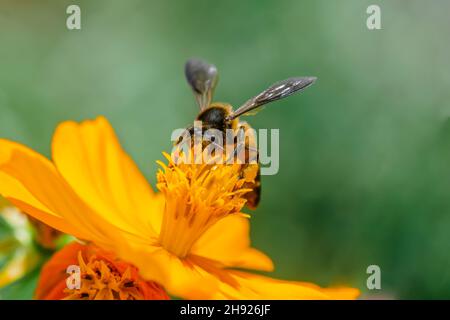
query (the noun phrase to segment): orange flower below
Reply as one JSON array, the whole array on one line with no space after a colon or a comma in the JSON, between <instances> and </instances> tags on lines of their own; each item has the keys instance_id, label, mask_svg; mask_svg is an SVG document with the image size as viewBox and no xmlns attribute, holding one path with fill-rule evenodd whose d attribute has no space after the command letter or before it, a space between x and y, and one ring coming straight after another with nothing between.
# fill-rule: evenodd
<instances>
[{"instance_id":1,"label":"orange flower below","mask_svg":"<svg viewBox=\"0 0 450 320\"><path fill-rule=\"evenodd\" d=\"M145 281L139 276L137 268L92 245L84 245L77 243L73 243L68 245L54 255L43 267L35 295L35 299L56 300L63 299L86 300L167 300L169 298L164 289L155 282ZM70 265L75 265L79 267L79 286L74 289L68 289L67 285L67 281L70 276L66 271Z\"/></svg>"}]
</instances>

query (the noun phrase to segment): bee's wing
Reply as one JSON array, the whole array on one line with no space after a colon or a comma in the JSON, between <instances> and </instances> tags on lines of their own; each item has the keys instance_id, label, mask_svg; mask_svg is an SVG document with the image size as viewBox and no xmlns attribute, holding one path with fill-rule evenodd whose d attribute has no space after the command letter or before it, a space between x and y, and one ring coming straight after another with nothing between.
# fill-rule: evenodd
<instances>
[{"instance_id":1,"label":"bee's wing","mask_svg":"<svg viewBox=\"0 0 450 320\"><path fill-rule=\"evenodd\" d=\"M228 115L228 120L231 120L244 114L250 114L251 111L255 111L257 108L262 106L266 104L286 97L300 90L304 89L314 83L317 78L315 77L294 77L276 83L271 86L267 89L262 92L258 95L248 100L245 104L240 107L229 116Z\"/></svg>"},{"instance_id":2,"label":"bee's wing","mask_svg":"<svg viewBox=\"0 0 450 320\"><path fill-rule=\"evenodd\" d=\"M210 104L214 90L218 80L218 73L217 69L214 65L210 64L205 61L197 59L191 59L186 62L185 67L185 72L186 78L191 87L193 91L198 104L201 110L207 108Z\"/></svg>"}]
</instances>

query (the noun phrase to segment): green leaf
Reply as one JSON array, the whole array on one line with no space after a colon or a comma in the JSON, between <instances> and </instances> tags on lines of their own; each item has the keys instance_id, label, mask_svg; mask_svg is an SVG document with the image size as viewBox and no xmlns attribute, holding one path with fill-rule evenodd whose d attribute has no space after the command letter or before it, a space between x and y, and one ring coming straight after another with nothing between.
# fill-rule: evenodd
<instances>
[{"instance_id":1,"label":"green leaf","mask_svg":"<svg viewBox=\"0 0 450 320\"><path fill-rule=\"evenodd\" d=\"M36 288L40 272L41 267L41 263L39 266L34 269L22 278L0 289L0 300L28 300L33 298L33 295Z\"/></svg>"},{"instance_id":2,"label":"green leaf","mask_svg":"<svg viewBox=\"0 0 450 320\"><path fill-rule=\"evenodd\" d=\"M12 228L7 222L1 214L0 215L0 241L1 241L6 238L9 238L13 236L13 230Z\"/></svg>"}]
</instances>

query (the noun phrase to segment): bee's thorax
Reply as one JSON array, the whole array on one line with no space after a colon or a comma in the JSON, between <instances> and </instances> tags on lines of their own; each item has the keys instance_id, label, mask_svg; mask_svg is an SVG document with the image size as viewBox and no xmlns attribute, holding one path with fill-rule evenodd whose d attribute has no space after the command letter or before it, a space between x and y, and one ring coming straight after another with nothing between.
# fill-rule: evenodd
<instances>
[{"instance_id":1,"label":"bee's thorax","mask_svg":"<svg viewBox=\"0 0 450 320\"><path fill-rule=\"evenodd\" d=\"M212 128L222 130L233 128L234 121L227 120L227 116L231 114L232 110L231 105L227 104L215 103L201 112L197 117L197 120L203 122L203 126L207 128Z\"/></svg>"}]
</instances>

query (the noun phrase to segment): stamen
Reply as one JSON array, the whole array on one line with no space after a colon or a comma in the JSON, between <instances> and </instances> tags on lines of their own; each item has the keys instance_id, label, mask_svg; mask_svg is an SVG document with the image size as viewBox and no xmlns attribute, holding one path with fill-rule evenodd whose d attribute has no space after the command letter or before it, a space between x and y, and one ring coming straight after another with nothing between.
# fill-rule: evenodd
<instances>
[{"instance_id":1,"label":"stamen","mask_svg":"<svg viewBox=\"0 0 450 320\"><path fill-rule=\"evenodd\" d=\"M157 175L157 188L164 193L166 201L164 215L159 240L162 247L181 258L186 257L195 243L205 231L221 219L231 214L239 214L246 201L243 195L252 190L244 188L244 183L250 178L242 176L242 166L238 164L194 164L196 161L187 161L175 164L171 156L165 153L164 156L168 159L169 165L158 162L161 167Z\"/></svg>"},{"instance_id":2,"label":"stamen","mask_svg":"<svg viewBox=\"0 0 450 320\"><path fill-rule=\"evenodd\" d=\"M138 300L153 298L156 299L167 299L167 295L161 287L155 283L151 282L145 282L138 278L136 268L119 261L112 261L108 258L99 254L88 254L87 263L80 250L78 253L78 261L81 273L80 277L81 283L79 289L65 289L66 296L65 299L70 300ZM122 264L120 268L115 264Z\"/></svg>"}]
</instances>

